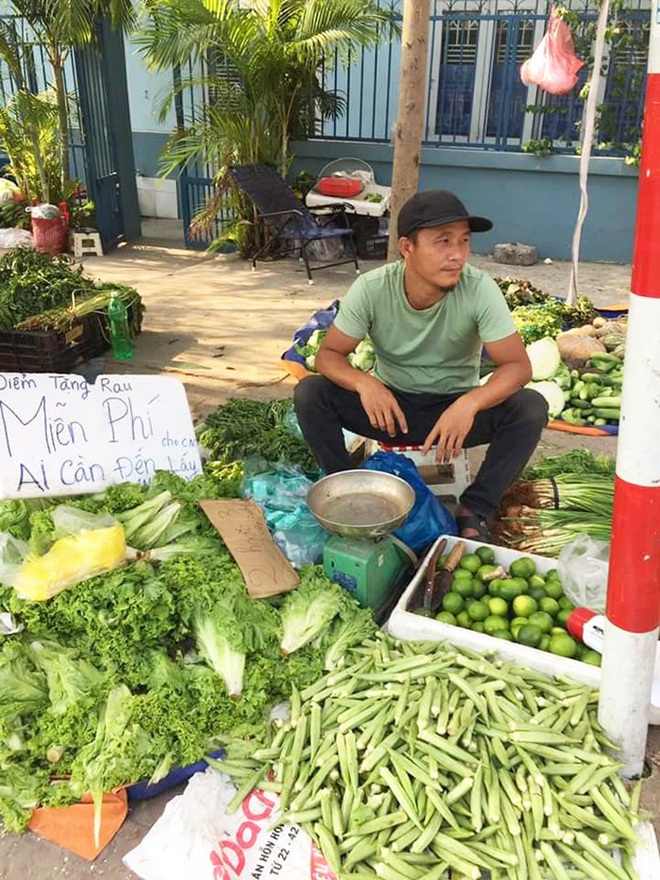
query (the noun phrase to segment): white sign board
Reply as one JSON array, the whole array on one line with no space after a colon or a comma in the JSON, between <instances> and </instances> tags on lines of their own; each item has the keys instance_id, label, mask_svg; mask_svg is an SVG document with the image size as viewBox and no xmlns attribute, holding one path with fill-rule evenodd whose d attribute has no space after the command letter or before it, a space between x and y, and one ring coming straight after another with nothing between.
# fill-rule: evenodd
<instances>
[{"instance_id":1,"label":"white sign board","mask_svg":"<svg viewBox=\"0 0 660 880\"><path fill-rule=\"evenodd\" d=\"M156 470L168 470L190 479L201 472L201 463L184 386L175 378L155 376L100 375L92 385L76 374L46 374L0 373L0 498L26 498L91 493L120 482L149 482Z\"/></svg>"}]
</instances>

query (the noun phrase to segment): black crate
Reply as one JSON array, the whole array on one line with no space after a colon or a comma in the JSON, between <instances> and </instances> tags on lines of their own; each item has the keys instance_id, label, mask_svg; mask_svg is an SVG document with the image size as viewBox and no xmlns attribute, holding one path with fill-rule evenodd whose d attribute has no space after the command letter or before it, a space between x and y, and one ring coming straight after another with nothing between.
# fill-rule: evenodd
<instances>
[{"instance_id":1,"label":"black crate","mask_svg":"<svg viewBox=\"0 0 660 880\"><path fill-rule=\"evenodd\" d=\"M15 372L50 372L67 373L90 359L104 354L110 347L109 329L106 316L102 313L93 313L78 320L65 330L0 331L0 371ZM141 321L141 309L129 307L129 322L135 333L139 332Z\"/></svg>"},{"instance_id":2,"label":"black crate","mask_svg":"<svg viewBox=\"0 0 660 880\"><path fill-rule=\"evenodd\" d=\"M372 259L383 260L387 259L388 243L389 239L387 235L372 234L374 235L357 235L355 238L357 254L359 259L366 260Z\"/></svg>"}]
</instances>

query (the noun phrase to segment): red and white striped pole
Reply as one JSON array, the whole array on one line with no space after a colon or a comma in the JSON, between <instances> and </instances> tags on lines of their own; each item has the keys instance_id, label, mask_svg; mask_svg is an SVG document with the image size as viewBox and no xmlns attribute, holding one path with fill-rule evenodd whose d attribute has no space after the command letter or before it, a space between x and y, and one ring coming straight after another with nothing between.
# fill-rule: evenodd
<instances>
[{"instance_id":1,"label":"red and white striped pole","mask_svg":"<svg viewBox=\"0 0 660 880\"><path fill-rule=\"evenodd\" d=\"M632 277L614 501L613 525L599 709L599 719L610 738L622 747L618 757L623 764L623 776L641 776L648 729L648 711L660 622L660 189L660 0L654 0L652 16Z\"/></svg>"}]
</instances>

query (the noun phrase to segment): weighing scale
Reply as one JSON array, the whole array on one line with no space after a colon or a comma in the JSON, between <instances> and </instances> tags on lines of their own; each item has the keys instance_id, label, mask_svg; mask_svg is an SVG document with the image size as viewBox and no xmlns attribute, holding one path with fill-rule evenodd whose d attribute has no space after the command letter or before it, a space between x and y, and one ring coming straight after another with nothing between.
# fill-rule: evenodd
<instances>
[{"instance_id":1,"label":"weighing scale","mask_svg":"<svg viewBox=\"0 0 660 880\"><path fill-rule=\"evenodd\" d=\"M397 600L415 558L411 551L390 534L404 522L414 503L415 493L410 485L398 477L386 473L361 469L345 471L323 478L310 488L307 499L310 510L324 527L333 534L325 544L323 558L324 571L328 577L351 593L360 605L372 608L377 619L384 617Z\"/></svg>"}]
</instances>

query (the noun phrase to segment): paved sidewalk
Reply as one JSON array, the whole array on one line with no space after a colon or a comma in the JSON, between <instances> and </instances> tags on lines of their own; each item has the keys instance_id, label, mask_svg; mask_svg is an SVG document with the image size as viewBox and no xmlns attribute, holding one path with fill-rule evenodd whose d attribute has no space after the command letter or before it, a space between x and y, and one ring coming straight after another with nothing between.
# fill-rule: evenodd
<instances>
[{"instance_id":1,"label":"paved sidewalk","mask_svg":"<svg viewBox=\"0 0 660 880\"><path fill-rule=\"evenodd\" d=\"M181 245L179 224L145 224L145 237L135 245L128 245L103 258L87 258L85 268L93 276L134 285L143 297L147 310L132 362L116 363L109 356L93 364L96 372L168 373L185 383L193 415L197 419L233 395L264 399L290 395L294 384L280 361L281 354L290 344L292 334L315 310L342 296L356 276L348 266L316 273L314 286L310 287L299 264L292 260L260 265L255 273L243 262L186 251ZM122 865L121 857L138 843L177 790L134 807L120 833L96 862L90 864L33 835L8 835L0 840L0 880L41 880L60 877L76 880L98 876L113 880L129 880L135 876ZM599 307L627 300L631 266L581 264L581 288ZM571 267L566 263L541 264L523 269L495 264L489 257L476 257L471 261L496 276L526 277L545 292L564 296L568 287ZM546 431L540 448L545 454L584 444L595 451L614 451L616 440L583 438ZM651 728L648 753L654 774L645 787L644 804L660 816L660 728ZM363 272L379 264L364 262Z\"/></svg>"}]
</instances>

